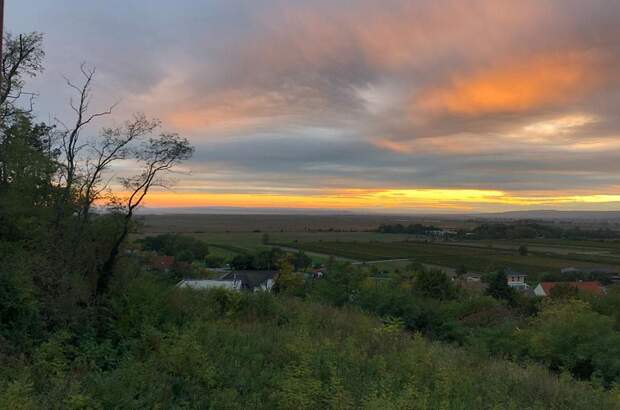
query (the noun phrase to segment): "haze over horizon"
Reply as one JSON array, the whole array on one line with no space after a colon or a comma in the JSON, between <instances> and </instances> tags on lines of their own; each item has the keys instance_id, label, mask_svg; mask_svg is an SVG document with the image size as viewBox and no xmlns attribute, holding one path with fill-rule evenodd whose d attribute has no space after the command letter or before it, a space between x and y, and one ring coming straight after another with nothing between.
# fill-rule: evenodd
<instances>
[{"instance_id":1,"label":"haze over horizon","mask_svg":"<svg viewBox=\"0 0 620 410\"><path fill-rule=\"evenodd\" d=\"M612 0L469 1L443 0L242 1L155 0L148 2L86 2L75 0L27 2L7 1L5 29L14 33L39 30L45 34L46 72L27 86L40 94L35 111L41 120L70 118L68 90L62 75L77 79L81 61L98 67L93 105L102 108L120 100L110 121L121 122L137 111L163 120L166 129L188 136L197 149L193 158L181 167L174 190L153 192L146 204L151 207L210 207L303 208L452 213L547 209L572 210L619 210L620 200L620 2Z\"/></svg>"}]
</instances>

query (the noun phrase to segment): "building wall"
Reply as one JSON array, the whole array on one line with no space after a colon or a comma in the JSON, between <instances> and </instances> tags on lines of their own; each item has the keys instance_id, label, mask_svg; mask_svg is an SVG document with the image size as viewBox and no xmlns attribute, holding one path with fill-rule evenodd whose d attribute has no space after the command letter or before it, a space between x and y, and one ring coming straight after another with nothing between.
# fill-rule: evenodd
<instances>
[{"instance_id":1,"label":"building wall","mask_svg":"<svg viewBox=\"0 0 620 410\"><path fill-rule=\"evenodd\" d=\"M547 296L544 290L540 284L538 284L534 290L534 294L537 296L542 297Z\"/></svg>"}]
</instances>

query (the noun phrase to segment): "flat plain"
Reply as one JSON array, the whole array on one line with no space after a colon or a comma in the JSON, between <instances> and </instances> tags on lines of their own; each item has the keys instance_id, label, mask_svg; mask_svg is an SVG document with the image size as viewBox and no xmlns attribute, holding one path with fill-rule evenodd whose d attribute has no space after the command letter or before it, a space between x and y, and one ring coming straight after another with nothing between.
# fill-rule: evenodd
<instances>
[{"instance_id":1,"label":"flat plain","mask_svg":"<svg viewBox=\"0 0 620 410\"><path fill-rule=\"evenodd\" d=\"M379 225L400 223L404 225L419 223L450 229L471 228L477 226L475 221L450 218L348 215L148 215L141 218L142 227L138 236L172 233L190 235L209 243L211 253L230 258L237 254L255 252L277 246L292 250L302 249L317 262L323 262L330 256L352 261L366 262L387 261L377 266L388 269L400 268L409 263L414 262L454 269L464 266L468 271L483 273L507 267L525 272L535 277L543 273L554 273L565 267L607 267L620 268L620 241L583 241L551 239L430 241L415 235L403 234L388 234L375 232ZM524 244L530 250L526 256L519 255L518 248Z\"/></svg>"}]
</instances>

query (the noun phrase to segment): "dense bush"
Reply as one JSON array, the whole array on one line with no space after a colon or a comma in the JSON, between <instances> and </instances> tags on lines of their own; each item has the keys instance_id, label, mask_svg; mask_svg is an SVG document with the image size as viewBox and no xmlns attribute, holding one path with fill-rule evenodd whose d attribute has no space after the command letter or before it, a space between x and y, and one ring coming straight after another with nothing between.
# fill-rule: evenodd
<instances>
[{"instance_id":1,"label":"dense bush","mask_svg":"<svg viewBox=\"0 0 620 410\"><path fill-rule=\"evenodd\" d=\"M203 292L176 291L146 277L132 281L113 295L109 302L109 326L104 337L96 337L94 333L76 334L61 330L35 349L31 358L14 359L0 369L0 406L4 408L226 408L305 409L328 408L432 408L463 409L467 408L606 409L618 408L618 391L605 392L563 376L557 377L538 366L521 367L506 361L489 359L463 350L431 343L402 331L397 321L382 323L364 314L267 294L243 294L220 291Z\"/></svg>"},{"instance_id":2,"label":"dense bush","mask_svg":"<svg viewBox=\"0 0 620 410\"><path fill-rule=\"evenodd\" d=\"M194 260L202 260L208 255L208 247L205 242L190 236L171 234L164 234L160 235L144 237L141 241L144 249L156 252L161 255L166 255L175 256L179 261L190 262Z\"/></svg>"},{"instance_id":3,"label":"dense bush","mask_svg":"<svg viewBox=\"0 0 620 410\"><path fill-rule=\"evenodd\" d=\"M620 383L620 333L614 329L614 319L596 312L585 302L573 299L568 301L551 303L546 304L538 316L532 320L532 324L526 331L527 348L530 355L549 365L553 369L569 371L577 377L584 379L596 379L608 384L615 382Z\"/></svg>"},{"instance_id":4,"label":"dense bush","mask_svg":"<svg viewBox=\"0 0 620 410\"><path fill-rule=\"evenodd\" d=\"M482 354L511 359L520 362L535 360L546 365L553 371L560 372L565 371L580 379L590 380L608 387L620 383L620 349L620 333L618 329L618 307L620 303L620 291L612 288L607 297L592 297L586 294L567 293L544 302L541 310L540 301L522 295L507 287L504 273L500 272L490 277L491 282L486 296L461 290L443 274L421 268L417 273L400 272L389 278L370 277L348 265L336 265L323 279L311 282L307 289L307 297L337 306L353 305L388 321L398 320L405 329L422 334L433 340L455 343Z\"/></svg>"}]
</instances>

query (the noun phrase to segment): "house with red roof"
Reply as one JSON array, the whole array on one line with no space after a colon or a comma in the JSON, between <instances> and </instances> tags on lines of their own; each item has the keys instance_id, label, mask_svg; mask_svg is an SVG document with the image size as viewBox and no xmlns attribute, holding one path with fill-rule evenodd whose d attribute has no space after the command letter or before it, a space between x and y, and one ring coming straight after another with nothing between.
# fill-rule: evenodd
<instances>
[{"instance_id":1,"label":"house with red roof","mask_svg":"<svg viewBox=\"0 0 620 410\"><path fill-rule=\"evenodd\" d=\"M580 291L586 292L597 295L605 295L605 289L600 282L596 281L581 281L579 282L542 282L538 284L534 290L534 295L541 297L545 297L550 295L553 288L557 286L566 286L573 287Z\"/></svg>"}]
</instances>

